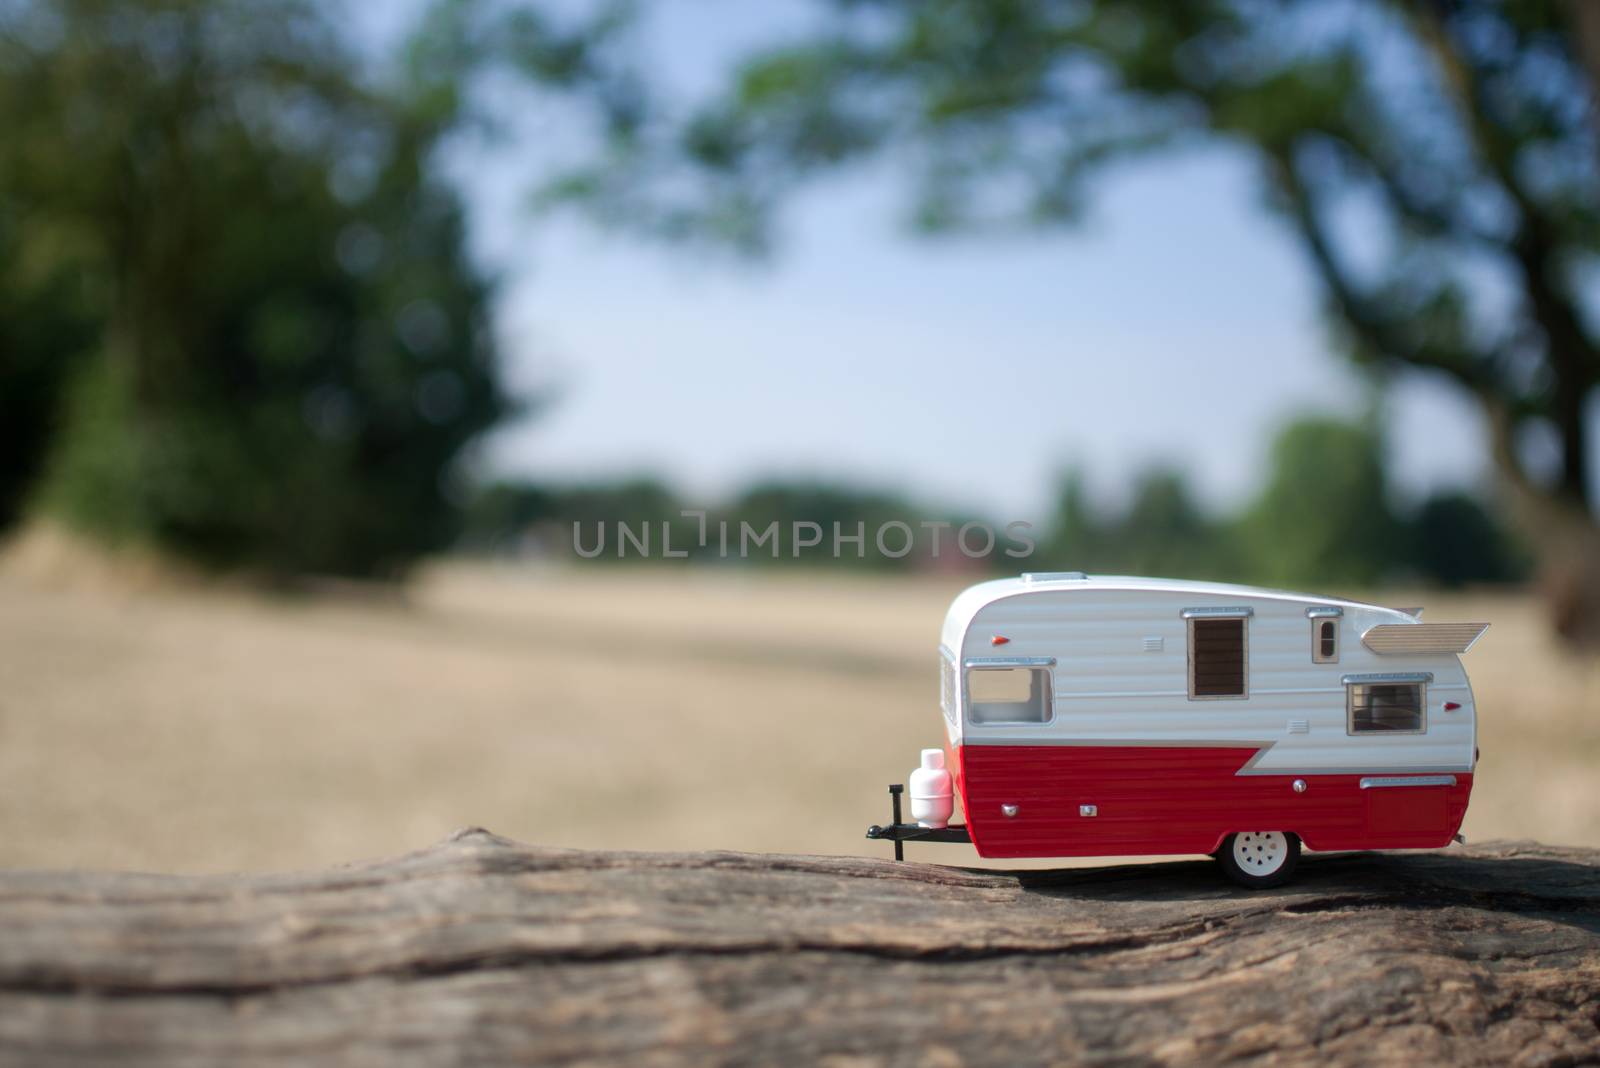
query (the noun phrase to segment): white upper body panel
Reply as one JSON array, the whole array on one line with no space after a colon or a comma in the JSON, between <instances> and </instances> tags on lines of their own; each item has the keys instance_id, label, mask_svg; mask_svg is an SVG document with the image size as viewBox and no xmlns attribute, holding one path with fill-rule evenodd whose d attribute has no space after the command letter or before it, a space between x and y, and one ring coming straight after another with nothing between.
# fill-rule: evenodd
<instances>
[{"instance_id":1,"label":"white upper body panel","mask_svg":"<svg viewBox=\"0 0 1600 1068\"><path fill-rule=\"evenodd\" d=\"M1360 636L1375 625L1414 626L1420 621L1408 612L1349 600L1230 584L1117 576L1002 579L976 585L957 595L943 625L941 655L954 663L954 698L945 715L952 744L1228 745L1261 747L1245 774L1358 773L1374 770L1470 771L1475 761L1475 708L1466 673L1453 652L1382 655L1363 645ZM1046 723L976 724L967 717L964 682L968 663L995 659L1052 659L1052 716ZM1190 698L1188 625L1183 612L1192 609L1247 609L1246 698ZM1351 735L1348 728L1346 675L1429 675L1425 693L1425 729L1420 733ZM1313 660L1313 618L1337 619L1337 661L1322 664Z\"/></svg>"}]
</instances>

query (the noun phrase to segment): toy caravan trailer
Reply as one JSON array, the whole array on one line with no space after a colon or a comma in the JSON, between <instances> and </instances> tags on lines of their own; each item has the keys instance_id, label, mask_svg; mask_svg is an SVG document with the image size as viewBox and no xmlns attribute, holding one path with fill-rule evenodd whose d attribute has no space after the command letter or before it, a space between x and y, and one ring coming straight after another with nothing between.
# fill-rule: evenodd
<instances>
[{"instance_id":1,"label":"toy caravan trailer","mask_svg":"<svg viewBox=\"0 0 1600 1068\"><path fill-rule=\"evenodd\" d=\"M869 829L869 837L902 840L970 841L985 858L1214 854L1231 877L1250 888L1277 885L1292 875L1300 850L1442 847L1455 839L1467 807L1476 759L1475 702L1458 655L1473 646L1487 623L1422 623L1416 611L1238 585L1069 573L1033 574L975 585L957 596L946 616L939 653L946 747L927 751L911 780L913 823L900 823L898 786L893 825ZM958 795L966 825L948 825Z\"/></svg>"}]
</instances>

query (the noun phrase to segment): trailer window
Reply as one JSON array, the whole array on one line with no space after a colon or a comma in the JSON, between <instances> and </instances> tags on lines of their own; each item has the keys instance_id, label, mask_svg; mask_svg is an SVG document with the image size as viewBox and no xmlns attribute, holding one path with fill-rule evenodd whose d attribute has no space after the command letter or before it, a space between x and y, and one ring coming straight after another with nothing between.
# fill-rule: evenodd
<instances>
[{"instance_id":1,"label":"trailer window","mask_svg":"<svg viewBox=\"0 0 1600 1068\"><path fill-rule=\"evenodd\" d=\"M1338 620L1333 618L1317 618L1312 620L1313 636L1313 661L1317 663L1333 663L1338 661Z\"/></svg>"},{"instance_id":2,"label":"trailer window","mask_svg":"<svg viewBox=\"0 0 1600 1068\"><path fill-rule=\"evenodd\" d=\"M1223 618L1192 617L1188 619L1189 655L1189 699L1216 698L1242 698L1247 696L1247 617Z\"/></svg>"},{"instance_id":3,"label":"trailer window","mask_svg":"<svg viewBox=\"0 0 1600 1068\"><path fill-rule=\"evenodd\" d=\"M1386 682L1382 683L1347 683L1348 733L1422 733L1425 729L1425 682Z\"/></svg>"},{"instance_id":4,"label":"trailer window","mask_svg":"<svg viewBox=\"0 0 1600 1068\"><path fill-rule=\"evenodd\" d=\"M1048 668L1010 667L1006 668L975 668L967 670L967 704L969 720L975 724L1025 723L1045 723L1051 718L1051 677Z\"/></svg>"}]
</instances>

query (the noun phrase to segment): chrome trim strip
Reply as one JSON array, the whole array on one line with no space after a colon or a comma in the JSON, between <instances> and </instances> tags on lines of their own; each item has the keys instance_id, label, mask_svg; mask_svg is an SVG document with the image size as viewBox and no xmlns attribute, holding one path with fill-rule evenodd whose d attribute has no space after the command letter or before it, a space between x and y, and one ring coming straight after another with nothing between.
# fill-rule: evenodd
<instances>
[{"instance_id":1,"label":"chrome trim strip","mask_svg":"<svg viewBox=\"0 0 1600 1068\"><path fill-rule=\"evenodd\" d=\"M950 730L950 735L953 741L958 740L960 736L961 704L962 688L956 655L941 642L938 648L940 661L939 672L940 676L941 712Z\"/></svg>"},{"instance_id":2,"label":"chrome trim strip","mask_svg":"<svg viewBox=\"0 0 1600 1068\"><path fill-rule=\"evenodd\" d=\"M1025 667L1053 667L1057 662L1055 657L1000 657L994 658L970 657L963 661L963 667L969 669Z\"/></svg>"},{"instance_id":3,"label":"chrome trim strip","mask_svg":"<svg viewBox=\"0 0 1600 1068\"><path fill-rule=\"evenodd\" d=\"M1255 770L1256 766L1276 744L1276 741L1269 741L1261 746L1241 767L1235 775L1264 774Z\"/></svg>"},{"instance_id":4,"label":"chrome trim strip","mask_svg":"<svg viewBox=\"0 0 1600 1068\"><path fill-rule=\"evenodd\" d=\"M1258 750L1254 760L1278 743L1271 741L1232 739L1204 739L1096 738L1091 738L1056 735L1041 730L1036 737L1021 739L1012 738L984 739L980 744L1029 745L1063 747L1210 748L1246 748ZM976 739L969 739L966 744L974 744ZM1040 724L1026 724L1036 728ZM1370 766L1360 770L1371 771Z\"/></svg>"},{"instance_id":5,"label":"chrome trim strip","mask_svg":"<svg viewBox=\"0 0 1600 1068\"><path fill-rule=\"evenodd\" d=\"M1187 748L1254 748L1258 751L1235 773L1240 776L1270 776L1285 777L1302 776L1357 775L1370 776L1374 769L1371 764L1362 766L1294 767L1261 769L1255 766L1277 745L1276 741L1196 739L1110 739L1052 736L1046 735L1020 739L1013 736L987 737L968 735L962 745L998 745L1013 746L1019 744L1047 747ZM1383 770L1395 775L1425 775L1447 771L1470 775L1474 770L1471 766L1397 765Z\"/></svg>"},{"instance_id":6,"label":"chrome trim strip","mask_svg":"<svg viewBox=\"0 0 1600 1068\"><path fill-rule=\"evenodd\" d=\"M1392 672L1390 673L1376 673L1346 674L1341 677L1341 683L1346 686L1353 684L1388 683L1433 683L1434 675L1430 672Z\"/></svg>"},{"instance_id":7,"label":"chrome trim strip","mask_svg":"<svg viewBox=\"0 0 1600 1068\"><path fill-rule=\"evenodd\" d=\"M1237 775L1259 775L1288 776L1365 775L1374 770L1370 764L1363 766L1342 766L1258 769L1253 766L1256 761L1251 761L1241 768ZM1437 772L1440 766L1400 765L1386 770L1401 774ZM1473 772L1470 767L1452 767L1447 770L1465 774Z\"/></svg>"},{"instance_id":8,"label":"chrome trim strip","mask_svg":"<svg viewBox=\"0 0 1600 1068\"><path fill-rule=\"evenodd\" d=\"M1312 606L1305 609L1305 615L1310 619L1331 618L1340 618L1344 613L1342 608L1335 606Z\"/></svg>"},{"instance_id":9,"label":"chrome trim strip","mask_svg":"<svg viewBox=\"0 0 1600 1068\"><path fill-rule=\"evenodd\" d=\"M1057 700L1090 699L1099 700L1121 698L1186 698L1186 692L1175 690L1151 691L1072 691L1056 690ZM1250 697L1329 695L1336 695L1342 693L1342 686L1321 687L1252 688ZM1446 691L1457 692L1469 689L1465 684L1439 684L1430 686L1430 692L1437 693Z\"/></svg>"},{"instance_id":10,"label":"chrome trim strip","mask_svg":"<svg viewBox=\"0 0 1600 1068\"><path fill-rule=\"evenodd\" d=\"M1066 692L1058 691L1056 695L1059 699L1095 699L1118 698L1186 698L1186 691L1170 690L1168 691L1135 691L1115 692L1109 691L1087 692Z\"/></svg>"},{"instance_id":11,"label":"chrome trim strip","mask_svg":"<svg viewBox=\"0 0 1600 1068\"><path fill-rule=\"evenodd\" d=\"M1275 688L1252 689L1252 695L1257 696L1310 695L1319 694L1333 695L1342 692L1342 687L1338 686L1325 686L1327 687Z\"/></svg>"},{"instance_id":12,"label":"chrome trim strip","mask_svg":"<svg viewBox=\"0 0 1600 1068\"><path fill-rule=\"evenodd\" d=\"M1246 606L1227 606L1223 607L1195 607L1180 609L1180 617L1185 619L1196 618L1248 618L1254 615L1254 607Z\"/></svg>"},{"instance_id":13,"label":"chrome trim strip","mask_svg":"<svg viewBox=\"0 0 1600 1068\"><path fill-rule=\"evenodd\" d=\"M1361 779L1359 785L1361 789L1404 787L1455 786L1457 781L1455 775L1425 775L1421 776L1381 776L1365 777Z\"/></svg>"}]
</instances>

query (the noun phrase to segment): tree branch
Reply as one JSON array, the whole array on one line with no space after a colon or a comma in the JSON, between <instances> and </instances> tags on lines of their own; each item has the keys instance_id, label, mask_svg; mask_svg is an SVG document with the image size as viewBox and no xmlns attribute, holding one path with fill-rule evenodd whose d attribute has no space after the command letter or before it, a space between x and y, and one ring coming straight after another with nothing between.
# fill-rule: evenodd
<instances>
[{"instance_id":1,"label":"tree branch","mask_svg":"<svg viewBox=\"0 0 1600 1068\"><path fill-rule=\"evenodd\" d=\"M1411 9L1420 37L1436 59L1489 173L1516 207L1519 216L1517 230L1507 248L1519 268L1525 300L1544 336L1552 379L1545 415L1554 423L1562 442L1563 471L1558 488L1560 494L1588 510L1589 430L1584 410L1588 394L1600 381L1600 349L1591 341L1564 276L1562 228L1524 187L1516 171L1517 143L1506 135L1491 116L1484 94L1484 79L1454 41L1440 4L1428 3Z\"/></svg>"},{"instance_id":2,"label":"tree branch","mask_svg":"<svg viewBox=\"0 0 1600 1068\"><path fill-rule=\"evenodd\" d=\"M1480 397L1506 392L1507 385L1490 369L1487 362L1464 350L1432 344L1407 336L1389 313L1351 278L1336 254L1311 188L1301 175L1290 148L1268 157L1271 173L1287 203L1290 216L1326 288L1359 343L1374 356L1390 363L1441 371Z\"/></svg>"}]
</instances>

